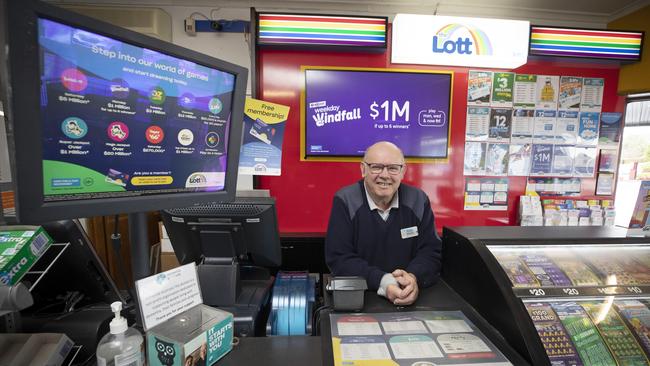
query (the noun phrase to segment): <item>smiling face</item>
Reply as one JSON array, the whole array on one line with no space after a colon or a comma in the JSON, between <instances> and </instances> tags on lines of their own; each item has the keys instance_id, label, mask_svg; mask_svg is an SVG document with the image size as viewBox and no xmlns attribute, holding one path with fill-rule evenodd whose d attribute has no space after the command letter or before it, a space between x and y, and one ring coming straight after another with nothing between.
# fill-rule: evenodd
<instances>
[{"instance_id":1,"label":"smiling face","mask_svg":"<svg viewBox=\"0 0 650 366\"><path fill-rule=\"evenodd\" d=\"M388 142L379 142L368 148L364 156L364 160L361 164L361 171L367 191L377 206L383 209L387 209L403 178L406 168L403 155L399 148L393 144ZM403 165L398 174L391 174L388 168L384 168L379 172L373 173L368 165L380 164L385 166L394 165Z\"/></svg>"}]
</instances>

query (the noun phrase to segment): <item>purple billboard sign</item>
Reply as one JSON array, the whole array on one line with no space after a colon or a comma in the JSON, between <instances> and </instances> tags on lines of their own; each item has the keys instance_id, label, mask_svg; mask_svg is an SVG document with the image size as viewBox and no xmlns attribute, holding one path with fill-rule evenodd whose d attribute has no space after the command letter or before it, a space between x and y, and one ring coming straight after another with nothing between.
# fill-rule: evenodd
<instances>
[{"instance_id":1,"label":"purple billboard sign","mask_svg":"<svg viewBox=\"0 0 650 366\"><path fill-rule=\"evenodd\" d=\"M449 132L452 76L451 72L442 73L364 69L305 69L304 125L304 158L327 157L349 157L362 156L366 148L377 141L385 140L393 142L402 149L406 157L419 158L446 158Z\"/></svg>"}]
</instances>

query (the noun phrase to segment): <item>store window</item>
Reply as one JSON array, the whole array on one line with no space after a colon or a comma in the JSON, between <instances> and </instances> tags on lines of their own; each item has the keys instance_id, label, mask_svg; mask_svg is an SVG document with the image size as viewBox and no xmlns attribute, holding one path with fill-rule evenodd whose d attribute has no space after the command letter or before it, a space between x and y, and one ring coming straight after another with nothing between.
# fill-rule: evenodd
<instances>
[{"instance_id":1,"label":"store window","mask_svg":"<svg viewBox=\"0 0 650 366\"><path fill-rule=\"evenodd\" d=\"M642 181L650 181L650 93L639 95L629 96L626 108L625 119L625 126L623 130L622 143L618 168L618 179L616 187L615 205L616 209L616 226L629 227L634 214L639 198L640 190L647 191L642 186ZM642 202L647 201L643 197Z\"/></svg>"},{"instance_id":2,"label":"store window","mask_svg":"<svg viewBox=\"0 0 650 366\"><path fill-rule=\"evenodd\" d=\"M650 93L645 99L639 100L631 99L627 104L625 116L625 127L623 130L622 146L618 177L619 181L640 180L650 180Z\"/></svg>"}]
</instances>

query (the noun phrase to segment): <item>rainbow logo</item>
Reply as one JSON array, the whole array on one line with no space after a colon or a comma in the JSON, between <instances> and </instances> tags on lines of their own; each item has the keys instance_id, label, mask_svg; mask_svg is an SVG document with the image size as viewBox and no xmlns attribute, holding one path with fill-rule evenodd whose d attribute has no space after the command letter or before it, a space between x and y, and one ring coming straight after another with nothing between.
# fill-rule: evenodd
<instances>
[{"instance_id":1,"label":"rainbow logo","mask_svg":"<svg viewBox=\"0 0 650 366\"><path fill-rule=\"evenodd\" d=\"M491 43L486 33L479 29L467 26L457 23L453 23L441 27L433 38L433 52L440 53L472 54L471 45L474 45L474 50L477 55L492 55L493 51ZM472 38L464 38L460 37L456 40L450 39L457 31L465 29Z\"/></svg>"}]
</instances>

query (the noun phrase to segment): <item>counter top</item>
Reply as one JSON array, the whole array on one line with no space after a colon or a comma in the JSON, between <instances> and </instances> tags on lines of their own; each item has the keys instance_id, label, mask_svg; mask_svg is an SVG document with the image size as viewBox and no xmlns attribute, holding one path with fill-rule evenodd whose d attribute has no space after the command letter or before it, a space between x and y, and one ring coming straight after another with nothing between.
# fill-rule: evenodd
<instances>
[{"instance_id":1,"label":"counter top","mask_svg":"<svg viewBox=\"0 0 650 366\"><path fill-rule=\"evenodd\" d=\"M252 338L241 338L239 343L231 352L218 362L219 366L250 365L281 366L288 365L322 365L327 366L333 364L332 349L329 315L332 310L326 309L321 312L320 328L322 336L276 336ZM385 312L441 310L461 310L475 326L488 337L495 346L515 365L527 365L528 363L506 343L502 336L490 325L450 287L442 280L432 287L421 290L418 300L411 306L396 306L390 303L384 298L371 291L366 291L364 295L364 312L370 313Z\"/></svg>"}]
</instances>

